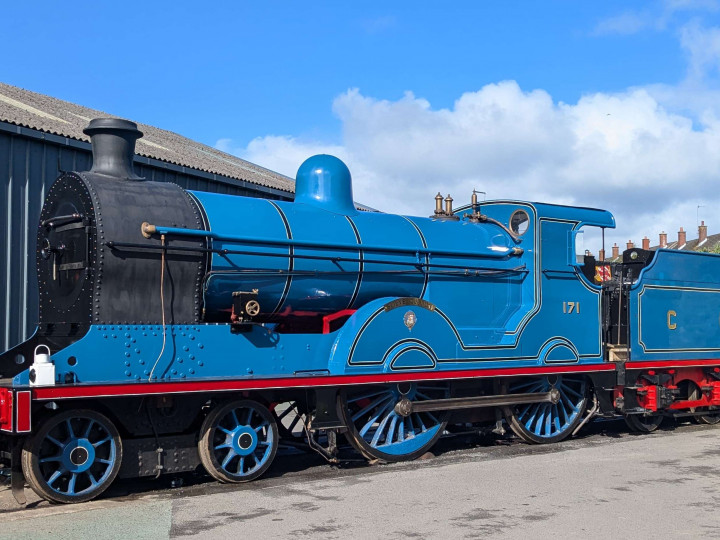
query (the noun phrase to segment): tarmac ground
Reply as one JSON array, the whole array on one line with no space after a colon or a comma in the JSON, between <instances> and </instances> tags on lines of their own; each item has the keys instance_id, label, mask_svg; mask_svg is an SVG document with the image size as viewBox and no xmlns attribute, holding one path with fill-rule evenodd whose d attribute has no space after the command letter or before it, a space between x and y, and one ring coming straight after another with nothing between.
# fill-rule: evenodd
<instances>
[{"instance_id":1,"label":"tarmac ground","mask_svg":"<svg viewBox=\"0 0 720 540\"><path fill-rule=\"evenodd\" d=\"M652 434L631 434L622 420L591 423L574 439L551 445L531 445L487 436L463 435L441 440L431 454L415 462L383 465L348 462L339 467L329 466L316 454L290 453L279 455L266 477L248 484L221 485L200 473L152 480L119 481L98 500L78 505L54 505L40 500L28 489L29 503L24 509L14 503L8 486L0 486L0 538L114 538L182 538L186 537L249 538L499 538L604 538L621 537L720 538L720 519L716 510L720 501L720 427L673 423Z\"/></svg>"}]
</instances>

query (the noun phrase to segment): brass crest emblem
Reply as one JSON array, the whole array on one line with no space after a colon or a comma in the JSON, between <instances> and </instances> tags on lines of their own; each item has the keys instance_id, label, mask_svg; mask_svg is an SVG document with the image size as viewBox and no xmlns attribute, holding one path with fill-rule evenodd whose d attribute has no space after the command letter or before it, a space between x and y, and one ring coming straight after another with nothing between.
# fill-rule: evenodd
<instances>
[{"instance_id":1,"label":"brass crest emblem","mask_svg":"<svg viewBox=\"0 0 720 540\"><path fill-rule=\"evenodd\" d=\"M405 325L408 329L410 332L412 329L415 325L417 321L417 317L413 311L409 311L404 314L403 320Z\"/></svg>"}]
</instances>

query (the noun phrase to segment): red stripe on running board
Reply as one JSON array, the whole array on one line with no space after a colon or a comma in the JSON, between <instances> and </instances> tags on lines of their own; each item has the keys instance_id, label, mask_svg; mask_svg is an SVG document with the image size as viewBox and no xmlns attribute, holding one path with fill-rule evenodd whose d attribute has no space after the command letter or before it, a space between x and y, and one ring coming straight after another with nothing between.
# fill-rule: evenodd
<instances>
[{"instance_id":1,"label":"red stripe on running board","mask_svg":"<svg viewBox=\"0 0 720 540\"><path fill-rule=\"evenodd\" d=\"M127 396L153 394L251 390L312 387L319 386L343 386L347 385L452 379L483 378L496 376L535 375L558 373L590 372L615 370L615 364L593 364L565 366L558 365L524 368L507 368L480 370L465 370L438 372L391 373L375 375L332 376L328 375L267 379L255 379L148 383L62 386L50 387L37 387L33 389L33 398L41 400L72 398Z\"/></svg>"},{"instance_id":2,"label":"red stripe on running board","mask_svg":"<svg viewBox=\"0 0 720 540\"><path fill-rule=\"evenodd\" d=\"M641 369L664 368L680 367L699 366L711 366L713 365L720 366L720 359L698 359L696 360L681 360L659 361L651 361L629 362L625 364L626 369Z\"/></svg>"}]
</instances>

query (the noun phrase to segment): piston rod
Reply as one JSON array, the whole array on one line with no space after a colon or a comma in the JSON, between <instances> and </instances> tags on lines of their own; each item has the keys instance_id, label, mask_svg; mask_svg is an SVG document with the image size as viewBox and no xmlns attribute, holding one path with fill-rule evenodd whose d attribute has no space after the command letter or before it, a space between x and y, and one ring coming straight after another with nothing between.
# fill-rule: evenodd
<instances>
[{"instance_id":1,"label":"piston rod","mask_svg":"<svg viewBox=\"0 0 720 540\"><path fill-rule=\"evenodd\" d=\"M560 399L560 392L553 388L548 392L516 394L510 394L495 396L485 396L441 399L420 401L412 401L403 397L395 406L395 412L402 416L408 416L413 413L446 410L456 410L474 408L505 406L539 403L558 403Z\"/></svg>"}]
</instances>

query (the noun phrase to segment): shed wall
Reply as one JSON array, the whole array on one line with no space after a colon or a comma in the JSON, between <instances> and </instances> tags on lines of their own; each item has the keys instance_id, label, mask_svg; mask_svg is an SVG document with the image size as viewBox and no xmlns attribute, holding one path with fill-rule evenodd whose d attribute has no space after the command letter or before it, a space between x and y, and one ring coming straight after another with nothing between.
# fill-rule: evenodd
<instances>
[{"instance_id":1,"label":"shed wall","mask_svg":"<svg viewBox=\"0 0 720 540\"><path fill-rule=\"evenodd\" d=\"M45 194L57 177L59 170L88 170L93 162L90 144L0 122L0 352L21 342L32 334L38 321L38 294L35 261L37 225ZM282 191L175 165L136 155L135 166L137 174L150 180L176 183L185 189L289 200L292 195Z\"/></svg>"}]
</instances>

